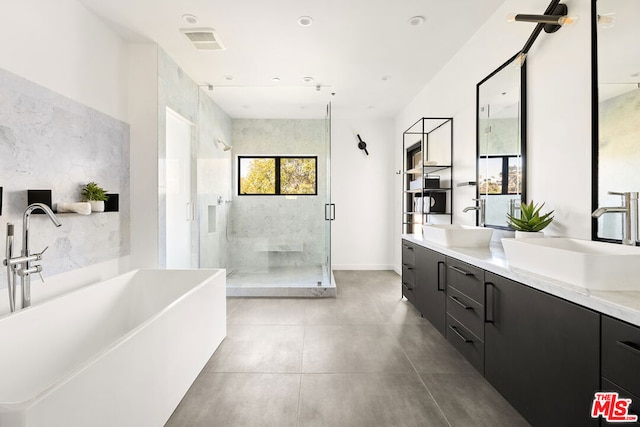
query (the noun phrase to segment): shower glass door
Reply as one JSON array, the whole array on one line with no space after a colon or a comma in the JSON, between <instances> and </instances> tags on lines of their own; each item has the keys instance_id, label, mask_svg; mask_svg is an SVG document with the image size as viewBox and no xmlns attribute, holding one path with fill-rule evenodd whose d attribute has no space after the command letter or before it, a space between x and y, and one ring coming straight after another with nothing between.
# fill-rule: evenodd
<instances>
[{"instance_id":1,"label":"shower glass door","mask_svg":"<svg viewBox=\"0 0 640 427\"><path fill-rule=\"evenodd\" d=\"M332 202L331 197L331 116L331 106L330 102L327 106L325 121L325 141L326 163L326 168L327 172L326 177L326 187L325 222L325 250L326 254L325 261L323 268L323 285L328 286L332 285L331 254L331 229L332 222L335 218L335 206Z\"/></svg>"},{"instance_id":2,"label":"shower glass door","mask_svg":"<svg viewBox=\"0 0 640 427\"><path fill-rule=\"evenodd\" d=\"M230 239L228 245L228 261L227 294L239 296L328 296L322 288L331 286L331 218L336 211L331 204L330 189L331 124L330 109L323 106L320 119L248 119L236 120L233 125L234 194L230 214Z\"/></svg>"}]
</instances>

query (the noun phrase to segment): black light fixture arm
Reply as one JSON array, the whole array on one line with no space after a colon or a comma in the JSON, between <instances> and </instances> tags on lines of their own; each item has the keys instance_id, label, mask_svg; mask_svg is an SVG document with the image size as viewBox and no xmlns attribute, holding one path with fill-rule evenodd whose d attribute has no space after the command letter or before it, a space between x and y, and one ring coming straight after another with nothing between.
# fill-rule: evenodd
<instances>
[{"instance_id":1,"label":"black light fixture arm","mask_svg":"<svg viewBox=\"0 0 640 427\"><path fill-rule=\"evenodd\" d=\"M358 148L364 151L366 155L369 155L367 148L366 149L367 145L366 142L363 141L359 134L357 134L357 137L359 141L358 146Z\"/></svg>"},{"instance_id":2,"label":"black light fixture arm","mask_svg":"<svg viewBox=\"0 0 640 427\"><path fill-rule=\"evenodd\" d=\"M561 0L552 0L546 9L543 15L521 14L515 15L515 21L530 22L536 22L537 24L534 30L525 44L521 52L526 55L543 29L548 33L552 33L561 28L562 22L566 17L568 13L568 7L564 4L560 3Z\"/></svg>"}]
</instances>

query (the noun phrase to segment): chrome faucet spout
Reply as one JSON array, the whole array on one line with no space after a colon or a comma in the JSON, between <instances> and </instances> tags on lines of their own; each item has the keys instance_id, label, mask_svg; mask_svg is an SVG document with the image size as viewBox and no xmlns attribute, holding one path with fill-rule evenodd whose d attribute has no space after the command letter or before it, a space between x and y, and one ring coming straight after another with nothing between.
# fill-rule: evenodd
<instances>
[{"instance_id":1,"label":"chrome faucet spout","mask_svg":"<svg viewBox=\"0 0 640 427\"><path fill-rule=\"evenodd\" d=\"M619 212L623 213L627 211L627 209L623 207L601 207L597 209L592 213L592 217L597 218L601 217L603 214L613 212Z\"/></svg>"},{"instance_id":2,"label":"chrome faucet spout","mask_svg":"<svg viewBox=\"0 0 640 427\"><path fill-rule=\"evenodd\" d=\"M478 202L477 205L473 206L465 207L462 212L467 212L473 210L478 211L478 218L477 220L478 226L483 227L485 226L486 199L477 198L472 200Z\"/></svg>"},{"instance_id":3,"label":"chrome faucet spout","mask_svg":"<svg viewBox=\"0 0 640 427\"><path fill-rule=\"evenodd\" d=\"M34 203L29 205L25 211L23 215L23 226L27 225L28 229L29 219L31 214L35 211L39 209L43 211L50 219L56 227L60 227L62 225L58 218L52 210L46 205L42 203Z\"/></svg>"},{"instance_id":4,"label":"chrome faucet spout","mask_svg":"<svg viewBox=\"0 0 640 427\"><path fill-rule=\"evenodd\" d=\"M599 218L606 213L611 213L615 212L622 213L622 244L627 245L635 245L639 239L638 228L638 198L639 192L609 192L610 195L617 195L622 196L622 206L612 207L602 207L598 208L592 213L592 217Z\"/></svg>"}]
</instances>

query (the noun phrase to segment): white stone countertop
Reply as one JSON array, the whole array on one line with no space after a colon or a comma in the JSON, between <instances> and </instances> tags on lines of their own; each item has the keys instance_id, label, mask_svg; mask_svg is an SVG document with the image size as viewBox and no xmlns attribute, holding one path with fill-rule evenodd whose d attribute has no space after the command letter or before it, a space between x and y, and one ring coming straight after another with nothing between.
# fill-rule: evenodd
<instances>
[{"instance_id":1,"label":"white stone countertop","mask_svg":"<svg viewBox=\"0 0 640 427\"><path fill-rule=\"evenodd\" d=\"M495 241L487 248L446 247L424 239L420 234L405 234L402 238L416 244L478 267L488 271L566 300L627 322L640 327L640 277L639 279L639 291L597 291L587 289L522 270L510 268L502 246Z\"/></svg>"}]
</instances>

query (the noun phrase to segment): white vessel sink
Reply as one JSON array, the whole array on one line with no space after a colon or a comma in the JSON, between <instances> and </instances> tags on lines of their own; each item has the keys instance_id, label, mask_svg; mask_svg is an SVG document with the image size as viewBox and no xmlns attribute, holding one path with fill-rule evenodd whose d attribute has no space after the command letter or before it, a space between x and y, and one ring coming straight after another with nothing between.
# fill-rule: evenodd
<instances>
[{"instance_id":1,"label":"white vessel sink","mask_svg":"<svg viewBox=\"0 0 640 427\"><path fill-rule=\"evenodd\" d=\"M588 289L595 290L621 291L630 290L640 291L640 248L631 246L567 238L552 238L508 239L504 238L502 242L510 267L517 268Z\"/></svg>"},{"instance_id":2,"label":"white vessel sink","mask_svg":"<svg viewBox=\"0 0 640 427\"><path fill-rule=\"evenodd\" d=\"M423 225L423 235L424 239L448 247L485 247L489 245L494 230L490 228L471 226L447 224L430 224L428 225Z\"/></svg>"}]
</instances>

